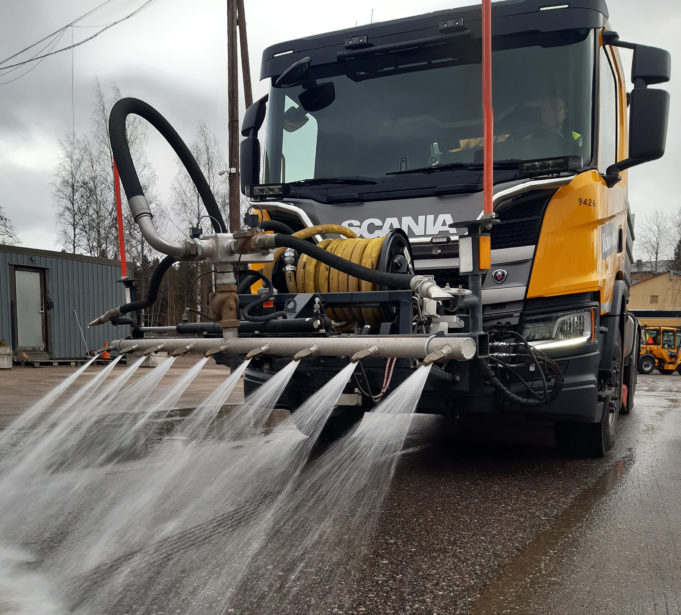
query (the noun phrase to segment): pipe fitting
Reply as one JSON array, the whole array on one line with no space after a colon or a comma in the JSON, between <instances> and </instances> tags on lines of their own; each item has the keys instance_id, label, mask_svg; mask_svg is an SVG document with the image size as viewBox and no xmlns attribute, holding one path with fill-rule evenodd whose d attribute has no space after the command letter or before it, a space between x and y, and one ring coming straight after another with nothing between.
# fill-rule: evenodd
<instances>
[{"instance_id":1,"label":"pipe fitting","mask_svg":"<svg viewBox=\"0 0 681 615\"><path fill-rule=\"evenodd\" d=\"M412 278L410 283L411 289L414 293L423 298L432 299L438 301L448 300L452 298L451 294L437 285L434 280L433 276L417 275Z\"/></svg>"},{"instance_id":2,"label":"pipe fitting","mask_svg":"<svg viewBox=\"0 0 681 615\"><path fill-rule=\"evenodd\" d=\"M180 356L186 354L190 352L194 346L194 344L188 344L182 348L178 348L174 350L170 353L170 356L175 357Z\"/></svg>"},{"instance_id":3,"label":"pipe fitting","mask_svg":"<svg viewBox=\"0 0 681 615\"><path fill-rule=\"evenodd\" d=\"M150 356L150 355L160 351L164 348L164 344L159 344L157 345L147 349L143 354L145 356Z\"/></svg>"},{"instance_id":4,"label":"pipe fitting","mask_svg":"<svg viewBox=\"0 0 681 615\"><path fill-rule=\"evenodd\" d=\"M134 220L137 224L139 218L143 216L153 217L152 213L147 200L144 195L137 195L128 199L128 204Z\"/></svg>"},{"instance_id":5,"label":"pipe fitting","mask_svg":"<svg viewBox=\"0 0 681 615\"><path fill-rule=\"evenodd\" d=\"M254 238L254 242L257 249L257 251L268 251L273 250L277 247L276 242L276 235L272 234L259 234Z\"/></svg>"},{"instance_id":6,"label":"pipe fitting","mask_svg":"<svg viewBox=\"0 0 681 615\"><path fill-rule=\"evenodd\" d=\"M319 349L319 345L315 344L307 348L302 349L296 353L293 357L293 361L299 361L305 358L314 355Z\"/></svg>"},{"instance_id":7,"label":"pipe fitting","mask_svg":"<svg viewBox=\"0 0 681 615\"><path fill-rule=\"evenodd\" d=\"M119 306L111 309L88 324L88 327L97 326L105 323L111 321L115 320L121 317L122 313Z\"/></svg>"},{"instance_id":8,"label":"pipe fitting","mask_svg":"<svg viewBox=\"0 0 681 615\"><path fill-rule=\"evenodd\" d=\"M215 319L219 322L220 327L224 329L236 329L239 324L238 312L239 308L239 301L237 293L237 286L234 284L217 284L216 291L211 298L211 309Z\"/></svg>"},{"instance_id":9,"label":"pipe fitting","mask_svg":"<svg viewBox=\"0 0 681 615\"><path fill-rule=\"evenodd\" d=\"M136 221L142 234L149 244L155 249L160 252L173 257L179 260L193 260L201 256L201 251L198 243L191 241L187 241L175 243L170 242L164 239L155 228L151 214L140 214Z\"/></svg>"},{"instance_id":10,"label":"pipe fitting","mask_svg":"<svg viewBox=\"0 0 681 615\"><path fill-rule=\"evenodd\" d=\"M360 350L353 354L351 358L350 357L350 362L355 363L366 358L368 358L380 350L377 345L373 345L368 348Z\"/></svg>"},{"instance_id":11,"label":"pipe fitting","mask_svg":"<svg viewBox=\"0 0 681 615\"><path fill-rule=\"evenodd\" d=\"M234 233L233 237L235 241L234 252L241 254L255 253L260 251L258 245L257 238L264 233L255 228L250 228L248 229L243 229Z\"/></svg>"},{"instance_id":12,"label":"pipe fitting","mask_svg":"<svg viewBox=\"0 0 681 615\"><path fill-rule=\"evenodd\" d=\"M251 350L246 355L246 359L249 360L260 356L267 353L270 349L269 344L265 344L261 346Z\"/></svg>"},{"instance_id":13,"label":"pipe fitting","mask_svg":"<svg viewBox=\"0 0 681 615\"><path fill-rule=\"evenodd\" d=\"M227 351L230 345L231 344L227 343L219 346L215 348L207 350L204 354L205 357L210 357L217 354Z\"/></svg>"},{"instance_id":14,"label":"pipe fitting","mask_svg":"<svg viewBox=\"0 0 681 615\"><path fill-rule=\"evenodd\" d=\"M214 268L215 277L215 281L216 285L236 285L237 281L234 269L234 265L230 263L223 264L221 269Z\"/></svg>"},{"instance_id":15,"label":"pipe fitting","mask_svg":"<svg viewBox=\"0 0 681 615\"><path fill-rule=\"evenodd\" d=\"M428 366L435 362L440 361L446 359L454 353L453 347L446 345L438 350L430 353L425 357L423 361L423 365Z\"/></svg>"}]
</instances>

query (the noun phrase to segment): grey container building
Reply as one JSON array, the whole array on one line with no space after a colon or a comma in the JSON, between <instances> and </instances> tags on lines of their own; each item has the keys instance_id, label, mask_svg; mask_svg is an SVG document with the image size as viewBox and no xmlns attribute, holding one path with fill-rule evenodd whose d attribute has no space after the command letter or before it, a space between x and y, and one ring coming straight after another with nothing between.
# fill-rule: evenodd
<instances>
[{"instance_id":1,"label":"grey container building","mask_svg":"<svg viewBox=\"0 0 681 615\"><path fill-rule=\"evenodd\" d=\"M15 359L29 361L74 359L86 356L88 351L102 347L104 343L127 333L128 327L116 328L109 324L89 329L86 324L110 308L125 302L123 285L117 282L120 278L120 262L65 253L0 245L0 338L12 346Z\"/></svg>"}]
</instances>

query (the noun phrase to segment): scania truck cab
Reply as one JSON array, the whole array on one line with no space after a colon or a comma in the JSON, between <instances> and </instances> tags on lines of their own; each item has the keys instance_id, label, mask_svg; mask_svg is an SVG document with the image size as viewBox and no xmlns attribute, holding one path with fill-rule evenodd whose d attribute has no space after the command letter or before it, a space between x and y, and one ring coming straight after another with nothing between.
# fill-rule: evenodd
<instances>
[{"instance_id":1,"label":"scania truck cab","mask_svg":"<svg viewBox=\"0 0 681 615\"><path fill-rule=\"evenodd\" d=\"M248 109L242 126L241 163L242 189L251 201L252 214L354 262L388 271L412 271L433 276L439 286L453 289L454 302L433 307L390 296L389 288L366 285L288 249L267 271L277 289L272 309L308 305L308 313L328 316L327 335L368 332L386 335L480 330L489 344L478 349L481 361L438 367L429 380L418 410L456 416L471 413L500 413L555 422L557 443L581 455L602 455L612 446L618 414L631 408L636 380L637 322L627 313L634 228L627 198L627 168L659 157L664 153L669 94L652 86L670 80L670 56L664 50L623 41L610 26L605 0L511 0L492 4L492 70L494 125L494 224L490 226L491 262L476 256L471 263L470 240L478 237L475 223L482 219L483 133L480 6L460 8L292 40L269 47L263 54L261 77L270 81L269 94ZM390 372L392 387L412 372L414 361L401 360L390 368L386 361L368 358L348 389L335 419L357 420L357 413L372 408ZM282 402L295 408L295 388L306 391L327 379L333 359L309 357L294 377L298 383ZM247 374L246 389L255 388L271 375L277 361L255 358ZM633 88L628 92L620 49L631 51ZM481 324L463 309L477 295L481 296Z\"/></svg>"}]
</instances>

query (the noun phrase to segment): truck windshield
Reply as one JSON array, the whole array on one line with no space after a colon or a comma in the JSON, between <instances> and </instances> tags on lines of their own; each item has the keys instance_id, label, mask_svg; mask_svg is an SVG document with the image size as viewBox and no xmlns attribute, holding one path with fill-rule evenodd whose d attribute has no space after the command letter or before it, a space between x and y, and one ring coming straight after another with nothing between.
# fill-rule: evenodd
<instances>
[{"instance_id":1,"label":"truck windshield","mask_svg":"<svg viewBox=\"0 0 681 615\"><path fill-rule=\"evenodd\" d=\"M481 103L480 45L467 38L448 47L364 57L338 64L312 67L304 85L271 89L268 112L264 183L299 182L336 178L335 184L362 180L372 189L371 183L414 182L432 181L433 170L455 173L482 164L483 126ZM594 74L594 34L589 30L495 38L493 57L493 88L495 124L495 161L524 160L578 155L586 162L591 161L592 93ZM301 93L333 83L332 96L321 104L310 105Z\"/></svg>"}]
</instances>

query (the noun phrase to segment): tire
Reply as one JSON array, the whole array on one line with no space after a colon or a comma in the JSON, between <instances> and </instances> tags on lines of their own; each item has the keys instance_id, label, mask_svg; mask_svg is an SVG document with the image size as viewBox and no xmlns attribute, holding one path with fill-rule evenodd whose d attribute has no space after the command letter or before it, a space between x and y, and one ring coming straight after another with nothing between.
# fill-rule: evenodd
<instances>
[{"instance_id":1,"label":"tire","mask_svg":"<svg viewBox=\"0 0 681 615\"><path fill-rule=\"evenodd\" d=\"M635 394L637 385L638 371L637 367L639 362L640 354L640 345L635 343L632 353L628 360L624 359L624 383L627 387L627 402L622 404L620 413L628 416L635 406ZM639 332L637 327L635 339L638 340Z\"/></svg>"},{"instance_id":2,"label":"tire","mask_svg":"<svg viewBox=\"0 0 681 615\"><path fill-rule=\"evenodd\" d=\"M610 421L610 414L605 403L601 403L602 409L602 419L596 423L559 422L555 424L555 435L557 444L560 451L567 456L575 458L599 458L604 456L612 447L614 443L614 433Z\"/></svg>"},{"instance_id":3,"label":"tire","mask_svg":"<svg viewBox=\"0 0 681 615\"><path fill-rule=\"evenodd\" d=\"M615 441L617 420L622 407L622 387L624 374L621 335L618 330L614 345L613 373L615 380L612 396L604 402L599 402L601 409L601 420L595 423L557 422L555 426L555 436L559 449L568 456L580 458L599 458L605 456L613 446Z\"/></svg>"},{"instance_id":4,"label":"tire","mask_svg":"<svg viewBox=\"0 0 681 615\"><path fill-rule=\"evenodd\" d=\"M666 375L670 375L672 374L677 370L673 369L666 369L660 368L659 370L661 374Z\"/></svg>"},{"instance_id":5,"label":"tire","mask_svg":"<svg viewBox=\"0 0 681 615\"><path fill-rule=\"evenodd\" d=\"M638 368L639 372L643 374L651 374L654 370L656 366L654 358L650 355L644 355L639 358Z\"/></svg>"}]
</instances>

